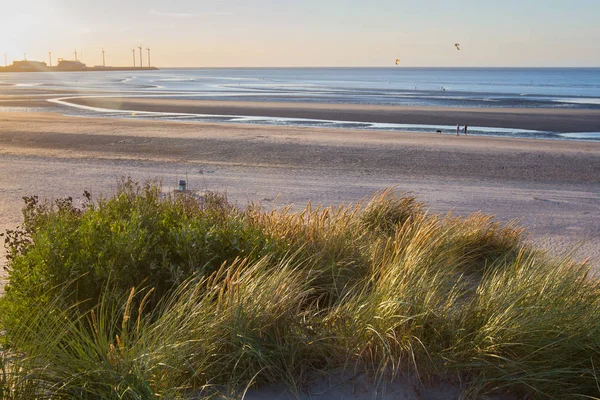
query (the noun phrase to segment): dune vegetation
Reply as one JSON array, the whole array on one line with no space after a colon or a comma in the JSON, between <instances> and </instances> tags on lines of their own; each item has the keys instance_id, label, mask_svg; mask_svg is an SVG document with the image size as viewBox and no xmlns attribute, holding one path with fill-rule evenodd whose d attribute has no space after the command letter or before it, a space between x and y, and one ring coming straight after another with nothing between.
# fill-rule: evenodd
<instances>
[{"instance_id":1,"label":"dune vegetation","mask_svg":"<svg viewBox=\"0 0 600 400\"><path fill-rule=\"evenodd\" d=\"M504 392L527 398L592 398L600 393L597 371L600 367L600 287L587 264L554 258L525 244L523 230L513 223L501 224L480 213L464 217L431 214L415 198L387 189L356 205L333 208L307 206L300 212L291 207L265 210L258 206L234 207L220 194L163 193L158 183L137 184L125 178L115 196L93 200L87 192L82 203L69 198L51 202L26 197L21 228L5 232L9 281L0 304L0 328L3 332L0 359L0 399L61 399L241 398L245 389L283 383L292 394L301 392L319 374L343 370L365 372L375 385L409 376L418 386L446 382L460 386L468 399Z\"/></svg>"}]
</instances>

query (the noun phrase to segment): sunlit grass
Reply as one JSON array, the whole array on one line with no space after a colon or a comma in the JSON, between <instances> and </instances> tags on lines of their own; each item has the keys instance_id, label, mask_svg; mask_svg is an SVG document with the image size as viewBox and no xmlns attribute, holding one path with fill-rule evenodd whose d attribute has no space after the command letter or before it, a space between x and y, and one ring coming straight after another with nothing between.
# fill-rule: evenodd
<instances>
[{"instance_id":1,"label":"sunlit grass","mask_svg":"<svg viewBox=\"0 0 600 400\"><path fill-rule=\"evenodd\" d=\"M9 234L10 276L6 297L0 302L5 341L0 363L0 399L47 398L118 399L240 397L248 387L284 383L291 393L300 393L317 374L343 370L366 372L375 383L407 376L422 384L445 381L461 387L467 399L503 392L542 398L579 398L598 395L600 290L587 265L550 257L523 244L524 231L513 223L500 224L479 213L466 217L429 215L415 199L387 190L358 205L333 208L308 206L299 212L287 208L271 211L252 206L242 211L229 206L223 197L162 196L157 185L140 186L127 181L116 196L77 208L71 203L27 203L23 232ZM104 262L111 273L100 271Z\"/></svg>"}]
</instances>

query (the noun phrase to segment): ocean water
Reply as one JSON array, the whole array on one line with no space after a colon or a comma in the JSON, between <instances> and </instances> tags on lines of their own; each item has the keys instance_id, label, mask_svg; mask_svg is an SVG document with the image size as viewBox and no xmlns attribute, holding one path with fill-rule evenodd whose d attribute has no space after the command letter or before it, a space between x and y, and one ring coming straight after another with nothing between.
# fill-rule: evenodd
<instances>
[{"instance_id":1,"label":"ocean water","mask_svg":"<svg viewBox=\"0 0 600 400\"><path fill-rule=\"evenodd\" d=\"M77 73L42 73L0 74L0 96L37 96L51 101L65 113L111 117L155 118L175 120L189 120L300 126L337 127L341 126L368 129L431 131L432 126L420 125L380 124L354 122L260 117L154 113L138 113L134 116L128 111L103 110L69 106L59 99L77 96L125 96L185 99L342 104L354 104L472 108L543 108L600 109L600 68L305 68L221 68L217 69L167 69L155 71L140 71ZM471 134L587 140L600 140L600 126L595 132L561 133L482 127L470 127ZM453 127L434 127L452 131Z\"/></svg>"}]
</instances>

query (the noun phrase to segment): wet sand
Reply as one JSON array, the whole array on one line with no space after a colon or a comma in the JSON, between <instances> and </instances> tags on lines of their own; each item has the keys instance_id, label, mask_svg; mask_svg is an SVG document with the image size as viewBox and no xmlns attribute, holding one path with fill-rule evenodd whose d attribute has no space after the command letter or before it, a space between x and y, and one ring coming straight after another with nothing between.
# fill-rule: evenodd
<instances>
[{"instance_id":1,"label":"wet sand","mask_svg":"<svg viewBox=\"0 0 600 400\"><path fill-rule=\"evenodd\" d=\"M328 104L226 101L115 97L95 98L72 98L66 102L92 107L119 110L236 116L261 116L316 119L361 122L436 125L462 125L560 132L596 132L600 130L600 110L580 110L564 108L543 109L479 108L448 108L337 104Z\"/></svg>"},{"instance_id":2,"label":"wet sand","mask_svg":"<svg viewBox=\"0 0 600 400\"><path fill-rule=\"evenodd\" d=\"M35 194L47 198L71 196L78 200L85 189L95 196L112 194L120 176L129 175L137 180L162 179L165 189L174 188L178 179L187 178L192 189L226 192L230 200L242 206L250 202L258 202L268 207L292 203L302 207L308 201L330 205L355 202L385 187L396 186L417 196L428 204L431 212L465 214L479 211L496 215L501 222L517 218L529 229L531 240L556 253L567 251L578 245L577 258L593 257L595 265L600 265L600 143L588 142L516 139L357 130L270 127L226 124L184 123L122 119L70 117L47 113L0 113L0 230L15 227L21 220L22 197Z\"/></svg>"}]
</instances>

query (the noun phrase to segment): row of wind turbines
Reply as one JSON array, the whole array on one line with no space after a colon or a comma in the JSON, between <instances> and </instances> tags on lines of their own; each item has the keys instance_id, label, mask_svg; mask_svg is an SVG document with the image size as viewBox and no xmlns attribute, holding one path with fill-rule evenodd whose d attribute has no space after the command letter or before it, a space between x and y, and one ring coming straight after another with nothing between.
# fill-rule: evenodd
<instances>
[{"instance_id":1,"label":"row of wind turbines","mask_svg":"<svg viewBox=\"0 0 600 400\"><path fill-rule=\"evenodd\" d=\"M139 49L140 63L140 67L143 67L143 57L142 59L143 54L142 49L142 45L136 47ZM146 48L148 56L148 68L152 67L151 66L151 64L150 53L151 49L149 47L147 48ZM135 46L132 50L133 56L133 67L136 67ZM104 49L103 51L103 63L104 61Z\"/></svg>"},{"instance_id":2,"label":"row of wind turbines","mask_svg":"<svg viewBox=\"0 0 600 400\"><path fill-rule=\"evenodd\" d=\"M136 47L139 49L140 61L140 67L143 67L143 51L142 53L143 48L142 45ZM150 69L151 65L151 59L150 54L151 50L148 46L148 48L146 48L148 56L148 66ZM135 56L136 48L135 46L132 50L133 56L133 67L136 67L136 58ZM106 50L102 49L102 55L103 67L107 66L106 65L105 60L105 51ZM74 52L75 60L76 61L78 61L77 54L78 54L76 49ZM51 57L51 52L49 52L50 60L50 65L52 64Z\"/></svg>"},{"instance_id":3,"label":"row of wind turbines","mask_svg":"<svg viewBox=\"0 0 600 400\"><path fill-rule=\"evenodd\" d=\"M142 45L136 47L139 49L140 61L140 67L143 67L143 51L142 53L143 48ZM151 49L149 47L147 48L146 48L148 56L148 66L150 69L151 65L151 61L150 54ZM135 46L132 50L133 56L133 67L136 67L136 60L135 53L136 49ZM106 50L102 49L102 55L103 67L107 66L106 65L105 60L105 51ZM77 50L74 51L75 61L78 61L78 56ZM50 65L52 64L51 57L51 52L49 52L50 60Z\"/></svg>"}]
</instances>

